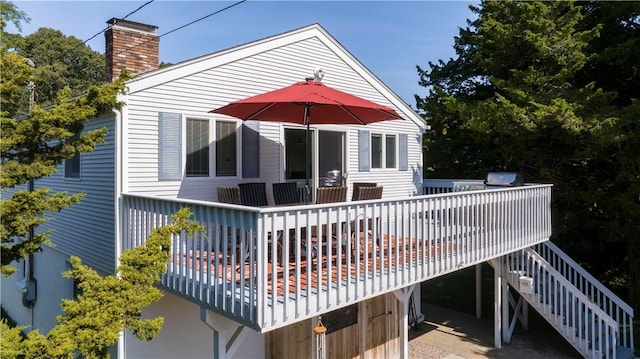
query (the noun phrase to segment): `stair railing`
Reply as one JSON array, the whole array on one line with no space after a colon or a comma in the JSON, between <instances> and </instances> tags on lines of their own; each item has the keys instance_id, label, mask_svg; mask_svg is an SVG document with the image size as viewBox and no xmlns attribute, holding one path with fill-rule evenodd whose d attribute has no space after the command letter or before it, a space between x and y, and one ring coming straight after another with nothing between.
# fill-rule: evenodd
<instances>
[{"instance_id":1,"label":"stair railing","mask_svg":"<svg viewBox=\"0 0 640 359\"><path fill-rule=\"evenodd\" d=\"M616 358L618 331L618 324L603 310L589 299L586 295L575 289L571 283L552 267L536 252L530 249L526 249L506 256L506 265L509 273L513 273L508 278L509 282L516 288L520 289L518 280L520 276L527 276L533 278L533 286L534 290L532 294L520 293L561 335L586 358Z\"/></svg>"},{"instance_id":2,"label":"stair railing","mask_svg":"<svg viewBox=\"0 0 640 359\"><path fill-rule=\"evenodd\" d=\"M553 243L549 241L533 246L538 254L575 287L577 288L593 302L603 310L620 325L620 337L617 342L624 347L634 348L633 329L633 308L626 303L584 269Z\"/></svg>"}]
</instances>

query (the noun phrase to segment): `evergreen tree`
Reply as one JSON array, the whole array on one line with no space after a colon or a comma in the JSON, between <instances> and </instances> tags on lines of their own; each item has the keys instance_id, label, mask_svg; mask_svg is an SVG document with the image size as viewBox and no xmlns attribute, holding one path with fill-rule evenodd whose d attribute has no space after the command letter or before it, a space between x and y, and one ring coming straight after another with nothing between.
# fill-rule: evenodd
<instances>
[{"instance_id":1,"label":"evergreen tree","mask_svg":"<svg viewBox=\"0 0 640 359\"><path fill-rule=\"evenodd\" d=\"M592 230L591 234L604 243L604 247L618 248L618 252L609 260L595 259L596 263L601 263L600 269L605 280L614 286L629 283L631 301L636 311L640 308L640 243L637 239L640 228L640 156L637 151L640 147L640 120L637 116L640 112L640 57L637 50L640 46L640 1L612 2L593 1L580 3L585 17L578 27L583 28L601 26L601 36L591 41L586 49L590 57L577 76L577 81L582 84L595 81L597 87L613 92L615 96L611 103L615 106L617 122L599 141L592 172L593 183L590 187L594 189L592 201L599 204L599 211L595 212L589 220Z\"/></svg>"},{"instance_id":2,"label":"evergreen tree","mask_svg":"<svg viewBox=\"0 0 640 359\"><path fill-rule=\"evenodd\" d=\"M81 293L76 300L63 300L62 307L64 314L57 317L58 324L46 335L42 335L36 330L29 332L25 339L18 334L24 327L10 328L4 321L0 322L0 329L2 336L0 343L3 358L21 358L28 359L51 358L76 358L78 353L83 358L109 358L108 348L117 343L121 331L130 330L139 340L151 340L157 335L163 323L163 318L141 319L141 310L162 298L162 292L154 286L160 279L160 274L165 272L169 261L172 237L184 233L191 235L203 228L187 219L191 214L189 209L183 208L172 217L172 223L162 227L155 228L142 246L124 252L120 258L120 265L115 274L102 277L92 269L82 264L79 258L71 257L71 270L64 275L79 282Z\"/></svg>"},{"instance_id":3,"label":"evergreen tree","mask_svg":"<svg viewBox=\"0 0 640 359\"><path fill-rule=\"evenodd\" d=\"M478 15L455 39L456 58L429 64L429 71L418 67L420 84L428 88L428 96L415 99L432 129L425 136L425 175L439 177L484 176L488 171L521 171L527 181L553 183L553 240L616 290L628 285L638 291L640 274L638 263L631 265L636 280L628 281L626 262L630 247L636 246L640 211L639 205L638 114L637 92L638 86L638 48L637 4L616 8L620 4L526 1L484 1L471 9ZM614 82L607 74L617 72ZM619 35L601 38L600 33ZM612 58L622 62L613 64ZM636 298L635 309L640 308Z\"/></svg>"},{"instance_id":4,"label":"evergreen tree","mask_svg":"<svg viewBox=\"0 0 640 359\"><path fill-rule=\"evenodd\" d=\"M62 162L78 153L89 152L103 140L106 130L84 131L84 123L90 119L118 107L117 95L124 92L124 84L128 76L126 72L113 83L89 86L81 97L72 96L71 88L66 87L57 92L54 103L46 109L36 103L24 115L24 90L36 76L27 59L4 42L0 46L0 66L3 70L0 85L0 160L0 178L2 223L0 234L1 271L5 276L13 272L12 262L40 250L48 241L49 232L35 230L47 221L46 213L62 210L82 199L82 194L69 195L65 192L52 193L48 188L39 188L32 191L23 189L28 182L51 175ZM150 340L160 331L163 318L141 319L141 310L160 299L163 293L154 286L165 271L170 258L171 237L184 233L188 235L203 228L188 219L190 210L182 209L172 217L172 223L164 227L154 229L144 245L124 252L115 274L104 277L85 265L76 257L71 258L71 270L64 274L78 283L81 293L76 300L62 300L63 315L57 317L58 324L46 336L33 329L25 338L19 334L24 327L9 327L5 321L0 322L0 348L3 358L74 358L80 356L86 358L106 358L110 347L116 343L122 330L130 330L140 340ZM10 2L0 1L0 34L4 40L6 21L20 22L29 19Z\"/></svg>"},{"instance_id":5,"label":"evergreen tree","mask_svg":"<svg viewBox=\"0 0 640 359\"><path fill-rule=\"evenodd\" d=\"M27 255L41 250L41 245L48 242L48 231L34 231L48 220L44 213L59 211L77 202L82 198L82 194L69 195L65 192L51 193L46 187L31 191L27 188L27 183L53 174L61 163L79 153L92 151L97 143L102 143L106 129L84 131L84 123L93 117L110 111L118 106L117 95L123 92L127 73L113 83L89 86L83 96L75 97L69 87L62 88L55 96L55 102L45 109L37 102L30 103L28 113L23 114L25 101L28 101L28 90L31 82L39 82L29 59L23 56L4 40L0 45L0 66L2 70L2 80L0 84L0 130L2 134L0 141L0 188L3 194L0 204L2 223L0 234L0 271L6 275L14 271L10 263ZM6 39L5 27L8 21L18 23L29 18L14 7L12 3L3 1L0 8L2 16L0 32L0 38Z\"/></svg>"},{"instance_id":6,"label":"evergreen tree","mask_svg":"<svg viewBox=\"0 0 640 359\"><path fill-rule=\"evenodd\" d=\"M0 87L0 129L2 133L0 140L0 187L3 192L0 208L2 210L1 253L2 273L8 273L12 270L7 264L26 255L40 250L41 244L47 242L48 233L43 231L30 236L29 232L47 221L45 211L59 211L77 202L82 198L82 194L52 193L44 187L33 191L24 188L26 183L53 174L61 163L79 153L92 151L96 144L101 143L105 134L105 129L83 132L85 122L96 115L110 111L117 106L116 95L124 90L124 77L111 84L90 87L84 96L72 100L69 88L59 91L57 102L52 108L44 109L36 103L27 115L18 117L15 111L19 109L16 92L18 88L27 88L31 74L31 68L28 64L27 60L14 52L9 53L3 46L0 50L0 64L3 78ZM7 199L9 192L12 196Z\"/></svg>"}]
</instances>

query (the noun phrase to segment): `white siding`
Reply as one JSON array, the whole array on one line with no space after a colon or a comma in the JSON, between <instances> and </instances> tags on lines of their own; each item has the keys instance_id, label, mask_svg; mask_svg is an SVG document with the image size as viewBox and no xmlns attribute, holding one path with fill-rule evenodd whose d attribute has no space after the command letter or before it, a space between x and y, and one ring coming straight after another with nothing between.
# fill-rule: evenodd
<instances>
[{"instance_id":1,"label":"white siding","mask_svg":"<svg viewBox=\"0 0 640 359\"><path fill-rule=\"evenodd\" d=\"M213 200L215 196L215 186L243 182L243 178L186 178L182 181L158 181L158 112L167 112L214 117L208 111L222 106L232 101L290 85L312 75L314 68L319 67L325 71L324 84L390 107L396 107L358 71L340 57L332 48L316 37L304 39L228 63L220 65L129 94L127 109L127 169L128 177L125 191L133 193L143 193L204 200ZM397 120L368 126L373 130L393 134L406 133L410 134L409 157L410 171L393 170L365 173L357 173L357 130L349 130L347 149L349 181L361 180L372 175L385 187L385 196L406 196L416 193L415 172L421 174L421 149L419 143L413 139L419 137L421 130L412 120ZM282 181L283 144L282 125L273 123L260 122L260 181L267 183L268 192L271 183ZM254 181L257 179L244 179L244 181Z\"/></svg>"},{"instance_id":2,"label":"white siding","mask_svg":"<svg viewBox=\"0 0 640 359\"><path fill-rule=\"evenodd\" d=\"M165 358L197 359L204 358L214 358L213 349L213 330L206 325L200 318L200 307L183 299L171 294L166 294L162 299L143 310L143 317L148 318L163 317L164 321L161 331L154 339L148 342L140 341L128 332L125 337L126 357L139 359L148 358L160 359ZM247 333L233 357L246 359L259 358L265 358L265 336L245 327ZM208 313L213 325L222 331L220 337L230 339L237 324L221 316L212 313Z\"/></svg>"},{"instance_id":3,"label":"white siding","mask_svg":"<svg viewBox=\"0 0 640 359\"><path fill-rule=\"evenodd\" d=\"M73 292L73 284L71 280L63 277L62 273L70 268L68 257L52 248L45 246L41 252L34 255L34 277L37 281L37 295L34 308L27 308L23 306L21 293L17 290L16 281L22 278L20 271L6 278L2 275L1 284L1 302L3 307L11 317L20 325L27 326L26 332L36 328L44 335L56 325L56 316L62 314L60 305L62 299L72 298Z\"/></svg>"},{"instance_id":4,"label":"white siding","mask_svg":"<svg viewBox=\"0 0 640 359\"><path fill-rule=\"evenodd\" d=\"M67 191L71 194L76 193L85 193L85 198L78 204L53 215L53 219L40 229L54 229L51 237L57 251L70 255L79 256L85 264L107 273L113 272L115 263L115 225L114 221L115 175L115 124L113 115L108 115L92 121L85 126L86 130L92 130L106 127L108 131L105 137L105 143L97 145L93 153L81 154L80 179L65 179L63 165L59 166L57 173L49 177L36 181L36 188L43 187L50 188L52 192Z\"/></svg>"},{"instance_id":5,"label":"white siding","mask_svg":"<svg viewBox=\"0 0 640 359\"><path fill-rule=\"evenodd\" d=\"M353 129L349 131L348 151L349 171L348 182L351 189L351 183L356 182L375 182L380 186L384 186L383 195L384 198L404 198L418 194L421 194L422 162L421 147L421 135L416 127L413 132L406 130L410 126L408 122L397 124L401 121L390 121L383 124L374 124L366 127L371 133L396 134L396 142L398 142L398 135L402 133L408 133L408 171L399 171L398 168L392 169L377 169L373 168L366 172L359 172L358 161L358 129ZM350 193L347 198L351 198Z\"/></svg>"}]
</instances>

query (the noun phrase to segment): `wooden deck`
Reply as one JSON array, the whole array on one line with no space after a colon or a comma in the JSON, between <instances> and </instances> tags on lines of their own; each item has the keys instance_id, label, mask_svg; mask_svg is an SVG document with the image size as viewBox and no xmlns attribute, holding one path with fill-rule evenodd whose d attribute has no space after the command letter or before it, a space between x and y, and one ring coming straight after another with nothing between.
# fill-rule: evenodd
<instances>
[{"instance_id":1,"label":"wooden deck","mask_svg":"<svg viewBox=\"0 0 640 359\"><path fill-rule=\"evenodd\" d=\"M285 259L284 265L278 261L269 260L267 266L267 286L269 295L275 294L279 296L292 295L299 291L306 292L332 285L345 284L350 281L355 281L360 277L368 273L377 272L381 273L390 272L399 266L407 265L422 257L443 258L452 255L456 250L464 248L453 243L425 246L414 238L399 238L384 236L380 246L377 240L361 233L359 244L351 250L344 248L340 249L334 244L331 248L331 261L328 260L328 249L326 245L315 247L322 248L323 253L307 258L302 258L296 262L294 258ZM207 252L202 259L199 251L195 251L196 257L184 256L184 264L188 264L189 268L200 270L201 266L209 271L211 275L223 278L230 282L243 283L247 287L258 281L251 279L251 264L248 260L241 263L236 261L237 256L218 253L207 260ZM319 243L314 237L312 243ZM254 276L256 271L254 264Z\"/></svg>"},{"instance_id":2,"label":"wooden deck","mask_svg":"<svg viewBox=\"0 0 640 359\"><path fill-rule=\"evenodd\" d=\"M142 245L152 230L170 221L171 215L186 206L192 208L194 221L202 225L205 231L192 237L182 235L172 238L171 260L159 286L254 329L265 332L316 316L332 309L355 303L532 246L547 240L551 233L550 209L551 185L528 185L520 187L494 190L458 192L443 194L329 204L261 208L183 199L171 199L129 194L123 196L122 248L127 249ZM311 239L315 234L333 239L334 235L341 237L340 243L325 245ZM279 243L278 239L284 232L287 238ZM343 235L364 232L372 235Z\"/></svg>"}]
</instances>

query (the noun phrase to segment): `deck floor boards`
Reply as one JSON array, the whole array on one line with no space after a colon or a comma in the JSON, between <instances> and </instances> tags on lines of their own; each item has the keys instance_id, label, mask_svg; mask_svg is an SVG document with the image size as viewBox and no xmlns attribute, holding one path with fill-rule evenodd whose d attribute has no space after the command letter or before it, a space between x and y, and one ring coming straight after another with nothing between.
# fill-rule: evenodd
<instances>
[{"instance_id":1,"label":"deck floor boards","mask_svg":"<svg viewBox=\"0 0 640 359\"><path fill-rule=\"evenodd\" d=\"M347 258L346 251L342 250L339 258L337 248L332 247L330 264L328 259L326 246L322 246L321 264L317 258L302 258L297 266L295 260L284 258L285 266L269 259L266 267L267 271L267 290L269 295L274 295L274 288L277 296L288 296L293 295L298 291L321 291L332 283L336 285L345 284L349 281L354 281L363 276L385 271L392 272L395 268L415 262L420 257L447 257L454 253L458 247L455 243L447 243L430 246L426 248L414 238L389 238L385 236L382 242L382 249L377 243L378 241L370 237L349 253L351 258ZM248 260L239 265L232 256L219 253L208 260L208 254L195 251L195 256L184 256L184 264L197 270L202 266L214 276L222 277L226 276L226 280L249 286L252 282L257 284L257 279L251 280L251 264ZM257 276L256 267L253 264L253 273Z\"/></svg>"}]
</instances>

